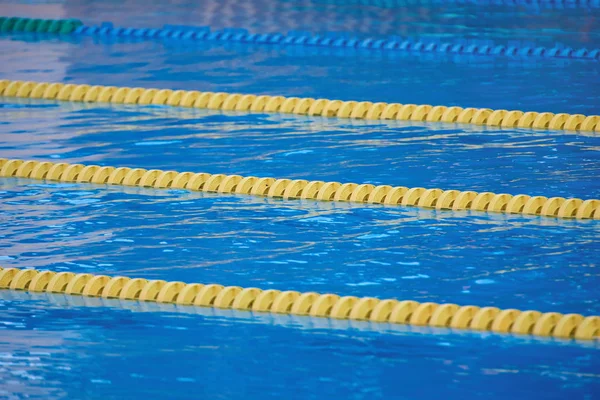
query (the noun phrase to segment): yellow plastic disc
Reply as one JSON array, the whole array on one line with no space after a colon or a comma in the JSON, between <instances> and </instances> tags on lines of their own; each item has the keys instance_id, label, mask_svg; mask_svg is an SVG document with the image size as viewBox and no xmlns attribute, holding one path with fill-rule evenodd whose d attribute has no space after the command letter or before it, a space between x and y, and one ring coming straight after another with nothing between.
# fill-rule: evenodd
<instances>
[{"instance_id":1,"label":"yellow plastic disc","mask_svg":"<svg viewBox=\"0 0 600 400\"><path fill-rule=\"evenodd\" d=\"M46 290L48 284L52 278L56 273L52 271L40 271L37 275L33 277L32 281L30 283L28 290L34 292L41 292Z\"/></svg>"},{"instance_id":2,"label":"yellow plastic disc","mask_svg":"<svg viewBox=\"0 0 600 400\"><path fill-rule=\"evenodd\" d=\"M509 194L498 194L493 196L488 205L487 211L498 212L503 212L506 208L509 201L514 197Z\"/></svg>"},{"instance_id":3,"label":"yellow plastic disc","mask_svg":"<svg viewBox=\"0 0 600 400\"><path fill-rule=\"evenodd\" d=\"M324 107L321 115L325 117L333 117L337 116L338 111L342 105L343 103L342 101L338 100L331 100Z\"/></svg>"},{"instance_id":4,"label":"yellow plastic disc","mask_svg":"<svg viewBox=\"0 0 600 400\"><path fill-rule=\"evenodd\" d=\"M111 277L102 275L95 276L87 282L83 289L82 294L86 296L92 296L96 297L100 296L106 284L110 281Z\"/></svg>"},{"instance_id":5,"label":"yellow plastic disc","mask_svg":"<svg viewBox=\"0 0 600 400\"><path fill-rule=\"evenodd\" d=\"M18 177L27 178L29 177L33 169L37 164L37 162L33 161L24 161L19 167L15 173L14 176Z\"/></svg>"},{"instance_id":6,"label":"yellow plastic disc","mask_svg":"<svg viewBox=\"0 0 600 400\"><path fill-rule=\"evenodd\" d=\"M468 328L472 321L474 317L479 311L481 307L473 306L463 306L459 308L453 316L450 322L450 327L458 329L464 329Z\"/></svg>"},{"instance_id":7,"label":"yellow plastic disc","mask_svg":"<svg viewBox=\"0 0 600 400\"><path fill-rule=\"evenodd\" d=\"M102 291L100 295L104 298L119 298L121 292L126 283L131 279L123 276L118 276L112 278L107 282Z\"/></svg>"},{"instance_id":8,"label":"yellow plastic disc","mask_svg":"<svg viewBox=\"0 0 600 400\"><path fill-rule=\"evenodd\" d=\"M86 166L78 173L77 178L77 182L81 183L85 183L90 182L92 178L96 171L97 171L102 167L94 165L89 165L91 166Z\"/></svg>"},{"instance_id":9,"label":"yellow plastic disc","mask_svg":"<svg viewBox=\"0 0 600 400\"><path fill-rule=\"evenodd\" d=\"M93 176L91 177L90 181L91 183L102 184L106 184L111 174L115 171L115 167L102 167L98 169L97 169Z\"/></svg>"},{"instance_id":10,"label":"yellow plastic disc","mask_svg":"<svg viewBox=\"0 0 600 400\"><path fill-rule=\"evenodd\" d=\"M354 296L344 296L339 299L333 306L330 313L331 317L340 319L344 319L348 318L349 314L351 313L352 309L356 304L359 300L359 298Z\"/></svg>"},{"instance_id":11,"label":"yellow plastic disc","mask_svg":"<svg viewBox=\"0 0 600 400\"><path fill-rule=\"evenodd\" d=\"M576 217L577 219L592 218L594 217L594 213L596 214L596 218L600 220L600 200L586 200L577 208Z\"/></svg>"},{"instance_id":12,"label":"yellow plastic disc","mask_svg":"<svg viewBox=\"0 0 600 400\"><path fill-rule=\"evenodd\" d=\"M440 121L444 113L447 109L449 107L443 106L433 106L429 111L425 120L428 122L436 122Z\"/></svg>"},{"instance_id":13,"label":"yellow plastic disc","mask_svg":"<svg viewBox=\"0 0 600 400\"><path fill-rule=\"evenodd\" d=\"M151 280L143 287L141 291L139 296L139 300L146 301L156 301L158 294L167 283L166 281L162 280Z\"/></svg>"},{"instance_id":14,"label":"yellow plastic disc","mask_svg":"<svg viewBox=\"0 0 600 400\"><path fill-rule=\"evenodd\" d=\"M23 270L19 270L13 277L9 286L10 289L15 290L27 290L32 280L38 273L38 271L33 269L25 269ZM2 285L2 270L0 270L0 285Z\"/></svg>"},{"instance_id":15,"label":"yellow plastic disc","mask_svg":"<svg viewBox=\"0 0 600 400\"><path fill-rule=\"evenodd\" d=\"M325 182L321 181L311 181L306 184L300 195L301 200L302 199L316 199L320 190L325 184Z\"/></svg>"},{"instance_id":16,"label":"yellow plastic disc","mask_svg":"<svg viewBox=\"0 0 600 400\"><path fill-rule=\"evenodd\" d=\"M392 186L386 185L381 185L373 188L368 197L367 200L368 203L374 203L378 204L382 203L388 193L392 190Z\"/></svg>"},{"instance_id":17,"label":"yellow plastic disc","mask_svg":"<svg viewBox=\"0 0 600 400\"><path fill-rule=\"evenodd\" d=\"M517 317L521 314L521 310L511 309L501 310L495 317L493 322L491 326L491 330L497 332L505 332L503 333L509 332L511 328Z\"/></svg>"},{"instance_id":18,"label":"yellow plastic disc","mask_svg":"<svg viewBox=\"0 0 600 400\"><path fill-rule=\"evenodd\" d=\"M271 308L271 312L278 313L290 313L293 305L296 300L300 297L301 293L294 291L283 291L277 295L273 301Z\"/></svg>"},{"instance_id":19,"label":"yellow plastic disc","mask_svg":"<svg viewBox=\"0 0 600 400\"><path fill-rule=\"evenodd\" d=\"M278 110L279 112L288 113L292 113L296 105L300 100L299 98L295 97L288 97L290 98L285 98L281 104Z\"/></svg>"},{"instance_id":20,"label":"yellow plastic disc","mask_svg":"<svg viewBox=\"0 0 600 400\"><path fill-rule=\"evenodd\" d=\"M477 311L473 317L469 326L471 329L480 330L490 330L494 320L497 315L499 314L500 310L495 307L483 307Z\"/></svg>"},{"instance_id":21,"label":"yellow plastic disc","mask_svg":"<svg viewBox=\"0 0 600 400\"><path fill-rule=\"evenodd\" d=\"M206 306L204 307L212 306L216 298L220 291L224 289L224 286L216 284L210 284L208 285L204 285L200 290L196 296L194 301L194 305L199 306Z\"/></svg>"},{"instance_id":22,"label":"yellow plastic disc","mask_svg":"<svg viewBox=\"0 0 600 400\"><path fill-rule=\"evenodd\" d=\"M449 326L453 316L454 316L459 309L459 306L455 304L442 304L434 310L429 321L429 325L433 326L444 327Z\"/></svg>"},{"instance_id":23,"label":"yellow plastic disc","mask_svg":"<svg viewBox=\"0 0 600 400\"><path fill-rule=\"evenodd\" d=\"M162 171L157 177L154 184L154 188L166 188L170 187L173 182L173 181L178 174L176 171Z\"/></svg>"},{"instance_id":24,"label":"yellow plastic disc","mask_svg":"<svg viewBox=\"0 0 600 400\"><path fill-rule=\"evenodd\" d=\"M192 107L199 96L200 96L201 92L197 91L187 91L182 97L180 101L179 106L186 107Z\"/></svg>"},{"instance_id":25,"label":"yellow plastic disc","mask_svg":"<svg viewBox=\"0 0 600 400\"><path fill-rule=\"evenodd\" d=\"M514 322L510 331L511 333L524 334L530 334L535 324L542 314L537 311L527 310L518 315Z\"/></svg>"},{"instance_id":26,"label":"yellow plastic disc","mask_svg":"<svg viewBox=\"0 0 600 400\"><path fill-rule=\"evenodd\" d=\"M487 211L487 209L491 201L495 195L494 193L488 192L481 192L472 200L470 209L472 210L481 211Z\"/></svg>"},{"instance_id":27,"label":"yellow plastic disc","mask_svg":"<svg viewBox=\"0 0 600 400\"><path fill-rule=\"evenodd\" d=\"M470 209L473 200L477 197L478 193L473 191L463 191L457 196L453 203L452 211L453 210L455 211L460 210Z\"/></svg>"},{"instance_id":28,"label":"yellow plastic disc","mask_svg":"<svg viewBox=\"0 0 600 400\"><path fill-rule=\"evenodd\" d=\"M511 213L520 213L522 212L524 207L527 202L531 197L527 195L516 195L511 198L507 203L505 208L506 212Z\"/></svg>"},{"instance_id":29,"label":"yellow plastic disc","mask_svg":"<svg viewBox=\"0 0 600 400\"><path fill-rule=\"evenodd\" d=\"M220 174L216 174L212 175L208 178L203 186L202 190L208 192L217 192L218 188L221 183L227 176L228 175Z\"/></svg>"},{"instance_id":30,"label":"yellow plastic disc","mask_svg":"<svg viewBox=\"0 0 600 400\"><path fill-rule=\"evenodd\" d=\"M390 314L388 321L392 323L396 323L407 324L413 313L413 312L420 304L414 301L406 300L408 301L400 301L395 305Z\"/></svg>"},{"instance_id":31,"label":"yellow plastic disc","mask_svg":"<svg viewBox=\"0 0 600 400\"><path fill-rule=\"evenodd\" d=\"M373 190L374 190L375 186L370 184L362 184L357 186L352 192L350 196L349 201L354 202L366 202L369 196Z\"/></svg>"},{"instance_id":32,"label":"yellow plastic disc","mask_svg":"<svg viewBox=\"0 0 600 400\"><path fill-rule=\"evenodd\" d=\"M267 96L263 95L261 96L257 96L252 103L251 108L250 106L250 111L259 112L264 111L267 103L271 98L271 96Z\"/></svg>"},{"instance_id":33,"label":"yellow plastic disc","mask_svg":"<svg viewBox=\"0 0 600 400\"><path fill-rule=\"evenodd\" d=\"M539 114L540 113L534 112L525 112L519 119L517 123L517 127L522 128L531 128L535 120Z\"/></svg>"},{"instance_id":34,"label":"yellow plastic disc","mask_svg":"<svg viewBox=\"0 0 600 400\"><path fill-rule=\"evenodd\" d=\"M81 295L85 286L94 276L94 275L86 273L81 273L75 275L69 282L65 290L65 294L76 295Z\"/></svg>"},{"instance_id":35,"label":"yellow plastic disc","mask_svg":"<svg viewBox=\"0 0 600 400\"><path fill-rule=\"evenodd\" d=\"M283 194L283 199L295 199L300 197L303 191L309 182L306 180L298 179L300 180L292 180L287 186Z\"/></svg>"},{"instance_id":36,"label":"yellow plastic disc","mask_svg":"<svg viewBox=\"0 0 600 400\"><path fill-rule=\"evenodd\" d=\"M391 314L393 310L399 302L396 300L391 299L387 300L383 300L376 304L372 311L369 320L376 322L387 322L390 318Z\"/></svg>"},{"instance_id":37,"label":"yellow plastic disc","mask_svg":"<svg viewBox=\"0 0 600 400\"><path fill-rule=\"evenodd\" d=\"M152 97L152 102L151 104L157 105L161 105L165 104L171 95L172 95L173 91L169 89L163 89L158 91L157 91L153 98Z\"/></svg>"},{"instance_id":38,"label":"yellow plastic disc","mask_svg":"<svg viewBox=\"0 0 600 400\"><path fill-rule=\"evenodd\" d=\"M316 99L310 106L307 112L308 116L314 116L321 115L325 106L328 104L329 100L325 99Z\"/></svg>"},{"instance_id":39,"label":"yellow plastic disc","mask_svg":"<svg viewBox=\"0 0 600 400\"><path fill-rule=\"evenodd\" d=\"M337 182L328 182L324 184L323 184L321 188L319 190L316 197L317 200L326 201L331 201L335 195L335 191L342 186L341 183Z\"/></svg>"},{"instance_id":40,"label":"yellow plastic disc","mask_svg":"<svg viewBox=\"0 0 600 400\"><path fill-rule=\"evenodd\" d=\"M305 315L309 314L313 304L320 296L320 294L313 292L307 292L301 294L294 302L291 309L291 314Z\"/></svg>"},{"instance_id":41,"label":"yellow plastic disc","mask_svg":"<svg viewBox=\"0 0 600 400\"><path fill-rule=\"evenodd\" d=\"M184 172L177 174L177 175L173 180L171 187L172 188L182 189L186 187L189 182L189 181L194 174L190 172Z\"/></svg>"},{"instance_id":42,"label":"yellow plastic disc","mask_svg":"<svg viewBox=\"0 0 600 400\"><path fill-rule=\"evenodd\" d=\"M273 178L259 178L253 185L250 194L258 196L266 196L272 184L273 185L275 181L275 179Z\"/></svg>"},{"instance_id":43,"label":"yellow plastic disc","mask_svg":"<svg viewBox=\"0 0 600 400\"><path fill-rule=\"evenodd\" d=\"M324 294L318 297L312 306L309 314L312 316L324 317L328 317L332 309L335 304L340 298L340 296L333 294Z\"/></svg>"},{"instance_id":44,"label":"yellow plastic disc","mask_svg":"<svg viewBox=\"0 0 600 400\"><path fill-rule=\"evenodd\" d=\"M230 308L234 301L236 296L241 293L243 289L237 286L229 286L225 287L219 292L214 301L214 306L220 308Z\"/></svg>"},{"instance_id":45,"label":"yellow plastic disc","mask_svg":"<svg viewBox=\"0 0 600 400\"><path fill-rule=\"evenodd\" d=\"M178 106L180 105L184 95L186 94L186 91L182 90L176 90L171 93L167 99L166 104L172 106Z\"/></svg>"},{"instance_id":46,"label":"yellow plastic disc","mask_svg":"<svg viewBox=\"0 0 600 400\"><path fill-rule=\"evenodd\" d=\"M387 106L387 103L379 102L370 106L365 115L364 118L370 120L376 120L380 119L383 112Z\"/></svg>"},{"instance_id":47,"label":"yellow plastic disc","mask_svg":"<svg viewBox=\"0 0 600 400\"><path fill-rule=\"evenodd\" d=\"M239 182L236 187L235 192L235 193L240 194L250 194L254 185L258 180L259 178L251 176L249 177L245 177L239 181Z\"/></svg>"},{"instance_id":48,"label":"yellow plastic disc","mask_svg":"<svg viewBox=\"0 0 600 400\"><path fill-rule=\"evenodd\" d=\"M489 126L500 126L508 112L507 110L494 110L488 117L486 122L485 123Z\"/></svg>"},{"instance_id":49,"label":"yellow plastic disc","mask_svg":"<svg viewBox=\"0 0 600 400\"><path fill-rule=\"evenodd\" d=\"M119 167L121 168L116 168L109 176L106 183L109 184L121 185L125 177L131 170L130 168L124 167Z\"/></svg>"},{"instance_id":50,"label":"yellow plastic disc","mask_svg":"<svg viewBox=\"0 0 600 400\"><path fill-rule=\"evenodd\" d=\"M61 272L54 275L47 285L46 290L48 292L60 293L64 293L69 282L75 275L74 273L70 272Z\"/></svg>"},{"instance_id":51,"label":"yellow plastic disc","mask_svg":"<svg viewBox=\"0 0 600 400\"><path fill-rule=\"evenodd\" d=\"M561 206L566 200L565 198L561 197L553 197L546 200L541 209L540 214L544 216L554 217L557 215L558 211Z\"/></svg>"},{"instance_id":52,"label":"yellow plastic disc","mask_svg":"<svg viewBox=\"0 0 600 400\"><path fill-rule=\"evenodd\" d=\"M410 120L411 116L413 112L417 107L417 105L413 104L406 104L402 106L401 106L396 115L396 120Z\"/></svg>"},{"instance_id":53,"label":"yellow plastic disc","mask_svg":"<svg viewBox=\"0 0 600 400\"><path fill-rule=\"evenodd\" d=\"M386 195L383 201L383 204L390 205L397 205L401 203L402 202L405 195L408 191L409 189L406 187L398 186L400 187L393 187Z\"/></svg>"},{"instance_id":54,"label":"yellow plastic disc","mask_svg":"<svg viewBox=\"0 0 600 400\"><path fill-rule=\"evenodd\" d=\"M275 299L281 292L280 290L265 290L260 293L254 301L252 308L253 311L257 311L262 312L270 311L272 305Z\"/></svg>"},{"instance_id":55,"label":"yellow plastic disc","mask_svg":"<svg viewBox=\"0 0 600 400\"><path fill-rule=\"evenodd\" d=\"M148 280L141 278L134 278L127 282L124 287L123 287L119 296L120 300L137 300L139 297L143 288L148 284Z\"/></svg>"},{"instance_id":56,"label":"yellow plastic disc","mask_svg":"<svg viewBox=\"0 0 600 400\"><path fill-rule=\"evenodd\" d=\"M1 288L5 289L10 287L11 283L14 278L20 271L19 269L15 268L8 268L0 271L0 288Z\"/></svg>"},{"instance_id":57,"label":"yellow plastic disc","mask_svg":"<svg viewBox=\"0 0 600 400\"><path fill-rule=\"evenodd\" d=\"M187 305L192 305L197 295L204 286L203 284L193 283L192 284L188 284L180 290L176 300L176 304Z\"/></svg>"},{"instance_id":58,"label":"yellow plastic disc","mask_svg":"<svg viewBox=\"0 0 600 400\"><path fill-rule=\"evenodd\" d=\"M248 111L257 97L256 95L242 95L238 101L235 108L236 111Z\"/></svg>"},{"instance_id":59,"label":"yellow plastic disc","mask_svg":"<svg viewBox=\"0 0 600 400\"><path fill-rule=\"evenodd\" d=\"M381 114L380 119L387 120L396 119L396 117L402 106L402 104L396 103L390 103L385 106Z\"/></svg>"},{"instance_id":60,"label":"yellow plastic disc","mask_svg":"<svg viewBox=\"0 0 600 400\"><path fill-rule=\"evenodd\" d=\"M349 201L350 197L355 189L359 186L358 185L354 183L345 183L340 186L335 192L333 199L335 201Z\"/></svg>"},{"instance_id":61,"label":"yellow plastic disc","mask_svg":"<svg viewBox=\"0 0 600 400\"><path fill-rule=\"evenodd\" d=\"M415 308L410 317L409 322L412 325L423 326L428 324L430 319L432 315L436 310L439 306L439 304L431 302L426 302L420 304Z\"/></svg>"},{"instance_id":62,"label":"yellow plastic disc","mask_svg":"<svg viewBox=\"0 0 600 400\"><path fill-rule=\"evenodd\" d=\"M251 308L256 298L263 290L256 288L245 288L236 296L232 304L232 308L237 309L242 309L247 310Z\"/></svg>"},{"instance_id":63,"label":"yellow plastic disc","mask_svg":"<svg viewBox=\"0 0 600 400\"><path fill-rule=\"evenodd\" d=\"M544 205L548 198L544 196L535 196L528 199L524 206L522 211L524 214L539 215Z\"/></svg>"},{"instance_id":64,"label":"yellow plastic disc","mask_svg":"<svg viewBox=\"0 0 600 400\"><path fill-rule=\"evenodd\" d=\"M571 198L566 200L560 207L557 212L557 216L563 218L572 218L576 216L579 207L583 204L583 200L576 198Z\"/></svg>"},{"instance_id":65,"label":"yellow plastic disc","mask_svg":"<svg viewBox=\"0 0 600 400\"><path fill-rule=\"evenodd\" d=\"M563 314L552 312L542 314L535 324L532 331L533 335L544 336L551 336L556 325L563 316Z\"/></svg>"},{"instance_id":66,"label":"yellow plastic disc","mask_svg":"<svg viewBox=\"0 0 600 400\"><path fill-rule=\"evenodd\" d=\"M289 179L277 179L271 186L268 191L267 194L268 197L283 197L284 192L287 187L291 182L291 180Z\"/></svg>"},{"instance_id":67,"label":"yellow plastic disc","mask_svg":"<svg viewBox=\"0 0 600 400\"><path fill-rule=\"evenodd\" d=\"M229 94L224 100L221 109L224 110L230 111L235 109L239 100L241 99L242 95L238 94Z\"/></svg>"},{"instance_id":68,"label":"yellow plastic disc","mask_svg":"<svg viewBox=\"0 0 600 400\"><path fill-rule=\"evenodd\" d=\"M349 118L354 108L358 103L355 101L346 101L342 103L337 111L336 116L339 118Z\"/></svg>"},{"instance_id":69,"label":"yellow plastic disc","mask_svg":"<svg viewBox=\"0 0 600 400\"><path fill-rule=\"evenodd\" d=\"M463 108L454 106L452 107L448 107L443 113L441 117L441 121L443 122L452 123L457 122L458 117L463 110Z\"/></svg>"},{"instance_id":70,"label":"yellow plastic disc","mask_svg":"<svg viewBox=\"0 0 600 400\"><path fill-rule=\"evenodd\" d=\"M573 337L578 326L583 322L584 318L581 314L566 314L557 322L554 328L553 332L553 336L565 338L569 338Z\"/></svg>"},{"instance_id":71,"label":"yellow plastic disc","mask_svg":"<svg viewBox=\"0 0 600 400\"><path fill-rule=\"evenodd\" d=\"M299 100L292 111L295 114L306 115L312 104L315 100L311 98L305 98Z\"/></svg>"},{"instance_id":72,"label":"yellow plastic disc","mask_svg":"<svg viewBox=\"0 0 600 400\"><path fill-rule=\"evenodd\" d=\"M218 192L221 193L232 193L236 191L237 185L242 181L243 177L239 175L227 175L220 184L218 188Z\"/></svg>"},{"instance_id":73,"label":"yellow plastic disc","mask_svg":"<svg viewBox=\"0 0 600 400\"><path fill-rule=\"evenodd\" d=\"M189 190L202 191L206 182L210 179L211 175L207 173L194 173L189 179L186 185L185 184L185 188Z\"/></svg>"},{"instance_id":74,"label":"yellow plastic disc","mask_svg":"<svg viewBox=\"0 0 600 400\"><path fill-rule=\"evenodd\" d=\"M369 297L365 297L358 300L354 305L349 315L349 318L355 320L369 320L372 314L374 308L380 303L379 299Z\"/></svg>"},{"instance_id":75,"label":"yellow plastic disc","mask_svg":"<svg viewBox=\"0 0 600 400\"><path fill-rule=\"evenodd\" d=\"M151 104L154 97L158 91L157 89L145 89L139 96L138 101L137 99L138 104L142 105L146 105Z\"/></svg>"},{"instance_id":76,"label":"yellow plastic disc","mask_svg":"<svg viewBox=\"0 0 600 400\"><path fill-rule=\"evenodd\" d=\"M447 190L442 192L436 201L436 206L435 204L436 209L452 209L454 202L461 192L457 190Z\"/></svg>"},{"instance_id":77,"label":"yellow plastic disc","mask_svg":"<svg viewBox=\"0 0 600 400\"><path fill-rule=\"evenodd\" d=\"M429 189L422 193L420 197L417 206L425 208L435 208L438 199L444 192L440 189Z\"/></svg>"},{"instance_id":78,"label":"yellow plastic disc","mask_svg":"<svg viewBox=\"0 0 600 400\"><path fill-rule=\"evenodd\" d=\"M503 117L501 122L501 126L504 127L508 127L513 128L517 126L521 117L525 114L521 111L508 111Z\"/></svg>"},{"instance_id":79,"label":"yellow plastic disc","mask_svg":"<svg viewBox=\"0 0 600 400\"><path fill-rule=\"evenodd\" d=\"M575 331L574 339L588 340L600 337L600 317L596 316L592 316L586 318L580 323Z\"/></svg>"},{"instance_id":80,"label":"yellow plastic disc","mask_svg":"<svg viewBox=\"0 0 600 400\"><path fill-rule=\"evenodd\" d=\"M403 196L400 204L403 206L414 206L418 203L419 199L424 192L425 194L426 188L417 187L416 188L412 188L405 192Z\"/></svg>"}]
</instances>

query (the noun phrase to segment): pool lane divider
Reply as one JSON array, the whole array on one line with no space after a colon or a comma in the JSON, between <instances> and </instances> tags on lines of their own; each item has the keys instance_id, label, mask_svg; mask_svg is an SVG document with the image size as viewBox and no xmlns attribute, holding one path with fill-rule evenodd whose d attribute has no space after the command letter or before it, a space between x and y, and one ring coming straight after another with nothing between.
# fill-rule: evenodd
<instances>
[{"instance_id":1,"label":"pool lane divider","mask_svg":"<svg viewBox=\"0 0 600 400\"><path fill-rule=\"evenodd\" d=\"M502 310L496 307L463 306L430 302L421 303L409 300L381 299L370 297L342 296L335 294L323 294L312 292L283 291L271 289L246 288L216 284L185 283L179 281L151 280L121 276L111 276L82 273L43 271L0 267L0 289L25 290L32 292L44 292L139 301L145 301L204 307L213 307L285 314L308 315L316 317L370 321L374 322L484 331L585 340L596 340L600 335L600 316L583 316L579 314L563 314L555 312L523 311L512 309Z\"/></svg>"},{"instance_id":2,"label":"pool lane divider","mask_svg":"<svg viewBox=\"0 0 600 400\"><path fill-rule=\"evenodd\" d=\"M0 17L0 33L25 32L37 33L56 34L71 34L79 27L83 25L82 21L75 19L40 19L13 17Z\"/></svg>"},{"instance_id":3,"label":"pool lane divider","mask_svg":"<svg viewBox=\"0 0 600 400\"><path fill-rule=\"evenodd\" d=\"M585 200L574 198L531 196L523 194L513 195L501 193L432 189L419 187L411 188L400 186L331 182L264 177L169 171L151 169L59 163L0 158L0 177L14 177L65 182L87 183L158 188L183 189L194 191L260 196L275 198L380 204L396 206L407 206L443 210L465 210L511 214L536 215L547 217L587 219L600 219L600 200L593 199Z\"/></svg>"},{"instance_id":4,"label":"pool lane divider","mask_svg":"<svg viewBox=\"0 0 600 400\"><path fill-rule=\"evenodd\" d=\"M339 0L320 0L315 3L320 5L327 4L327 5L336 4L347 6L352 5L374 6L383 8L404 7L418 7L422 5L444 5L451 4L466 5L468 4L482 6L516 6L520 7L553 8L600 7L600 0L416 0Z\"/></svg>"},{"instance_id":5,"label":"pool lane divider","mask_svg":"<svg viewBox=\"0 0 600 400\"><path fill-rule=\"evenodd\" d=\"M56 33L120 38L177 40L191 42L195 41L249 43L280 45L368 49L372 50L440 54L521 57L562 58L600 61L600 48L592 49L575 49L559 44L549 47L538 46L530 43L512 41L506 45L494 43L490 40L459 40L451 41L420 39L414 39L396 36L385 38L358 38L349 33L339 32L332 32L321 34L313 34L309 32L291 31L286 34L278 33L249 33L246 29L229 28L213 31L207 26L198 26L166 25L162 28L132 28L116 27L110 22L105 22L98 26L88 26L77 20L57 20L51 23L54 29L46 29L49 20L13 17L0 17L0 32L27 32Z\"/></svg>"},{"instance_id":6,"label":"pool lane divider","mask_svg":"<svg viewBox=\"0 0 600 400\"><path fill-rule=\"evenodd\" d=\"M64 101L95 102L148 105L148 104L230 111L244 111L278 113L288 113L300 115L374 120L390 120L455 123L493 126L497 127L596 132L600 132L600 116L592 115L540 112L526 112L515 110L494 110L486 108L465 108L453 106L439 106L360 101L351 101L230 93L161 89L154 89L107 86L80 84L82 85L26 81L0 80L0 95L11 97L53 99Z\"/></svg>"}]
</instances>

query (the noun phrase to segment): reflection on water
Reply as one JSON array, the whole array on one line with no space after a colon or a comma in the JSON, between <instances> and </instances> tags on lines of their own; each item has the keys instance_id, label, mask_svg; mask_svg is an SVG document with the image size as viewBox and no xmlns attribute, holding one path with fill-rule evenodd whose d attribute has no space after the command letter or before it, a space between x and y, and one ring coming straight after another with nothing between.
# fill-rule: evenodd
<instances>
[{"instance_id":1,"label":"reflection on water","mask_svg":"<svg viewBox=\"0 0 600 400\"><path fill-rule=\"evenodd\" d=\"M35 182L29 180L0 178L0 204L3 221L0 248L3 266L43 268L61 271L91 272L170 280L318 292L455 303L590 314L599 313L595 299L598 277L594 272L597 259L599 224L595 221L582 221L476 213L442 211L360 204L307 201L288 201L242 196L195 193L179 190L162 190Z\"/></svg>"},{"instance_id":2,"label":"reflection on water","mask_svg":"<svg viewBox=\"0 0 600 400\"><path fill-rule=\"evenodd\" d=\"M30 398L187 398L192 391L206 398L422 398L460 398L469 392L469 398L502 399L509 393L513 399L541 398L580 398L598 389L598 344L470 333L449 333L445 331L330 320L200 308L181 309L176 306L104 300L71 296L0 291L0 342L0 397L15 392ZM427 384L434 375L436 385Z\"/></svg>"},{"instance_id":3,"label":"reflection on water","mask_svg":"<svg viewBox=\"0 0 600 400\"><path fill-rule=\"evenodd\" d=\"M7 48L14 57L5 57L0 65L0 77L7 79L55 81L57 75L51 60L59 56L59 70L65 74L62 82L164 88L238 93L261 94L411 104L425 104L499 109L597 114L596 89L598 78L597 62L571 60L564 69L565 61L557 58L540 58L523 62L516 58L478 57L455 63L452 57L432 55L415 56L401 54L397 57L365 54L330 56L323 52L303 51L301 46L226 46L202 43L192 46L163 45L163 41L119 42L112 43L90 37L68 40L17 34L0 36L0 47ZM568 87L568 91L556 89L561 85Z\"/></svg>"},{"instance_id":4,"label":"reflection on water","mask_svg":"<svg viewBox=\"0 0 600 400\"><path fill-rule=\"evenodd\" d=\"M3 157L175 170L333 181L495 192L502 193L589 198L600 198L600 142L597 133L580 134L576 133L483 127L467 125L394 121L357 121L273 114L253 114L165 107L146 107L40 101L15 102L5 98L0 104L0 116L5 122L0 140L0 152Z\"/></svg>"},{"instance_id":5,"label":"reflection on water","mask_svg":"<svg viewBox=\"0 0 600 400\"><path fill-rule=\"evenodd\" d=\"M360 36L379 37L393 35L431 37L490 38L506 41L528 39L539 44L561 42L570 45L585 43L598 43L598 5L594 0L577 2L502 2L491 0L482 2L442 1L393 1L269 0L257 0L250 2L235 0L204 0L200 3L189 0L168 1L125 0L120 1L66 0L58 7L44 3L59 3L43 1L31 6L17 0L5 0L0 6L0 15L19 15L41 18L80 18L89 24L111 21L123 26L140 27L160 27L164 24L173 24L222 28L245 28L258 33L298 30L319 33L334 31L350 32Z\"/></svg>"}]
</instances>

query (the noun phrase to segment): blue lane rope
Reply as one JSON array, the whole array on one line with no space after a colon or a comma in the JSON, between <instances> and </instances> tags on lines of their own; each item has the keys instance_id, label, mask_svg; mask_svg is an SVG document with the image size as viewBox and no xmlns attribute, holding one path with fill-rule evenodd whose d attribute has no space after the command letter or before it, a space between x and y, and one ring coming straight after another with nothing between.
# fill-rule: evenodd
<instances>
[{"instance_id":1,"label":"blue lane rope","mask_svg":"<svg viewBox=\"0 0 600 400\"><path fill-rule=\"evenodd\" d=\"M90 26L82 25L72 32L76 35L105 36L146 39L164 39L193 41L248 43L313 46L318 47L370 49L385 51L424 53L437 53L463 55L488 55L497 56L555 58L591 60L596 61L600 60L600 49L576 49L558 44L552 47L537 46L531 43L517 42L511 42L507 45L497 44L490 40L459 40L451 42L434 40L424 40L405 38L396 36L380 39L367 38L363 39L354 37L346 33L333 32L324 34L312 34L308 32L291 31L287 34L277 33L250 33L246 30L230 28L213 31L207 26L198 27L177 25L166 25L162 28L129 28L115 27L109 22L105 22L98 26Z\"/></svg>"}]
</instances>

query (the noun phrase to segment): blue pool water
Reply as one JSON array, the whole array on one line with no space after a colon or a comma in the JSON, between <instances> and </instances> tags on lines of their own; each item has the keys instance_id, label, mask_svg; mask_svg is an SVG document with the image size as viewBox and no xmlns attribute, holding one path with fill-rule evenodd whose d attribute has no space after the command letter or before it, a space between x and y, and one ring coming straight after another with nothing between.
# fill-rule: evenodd
<instances>
[{"instance_id":1,"label":"blue pool water","mask_svg":"<svg viewBox=\"0 0 600 400\"><path fill-rule=\"evenodd\" d=\"M529 216L429 210L361 204L290 201L252 197L0 178L0 265L254 287L456 303L598 315L600 224L596 221L562 220ZM600 343L403 326L7 291L0 291L0 398L204 398L493 399L591 399L600 398ZM600 198L600 137L595 133L492 128L468 125L387 121L359 121L169 108L58 102L0 97L0 157L219 173L588 198ZM207 44L184 45L176 41L113 42L91 38L1 34L0 78L380 101L599 114L600 63L580 60L450 56L289 47ZM8 1L0 3L0 14L50 18L76 17L91 25L109 20L124 26L157 27L167 23L245 28L255 32L306 30L312 32L351 31L360 36L406 35L451 40L466 38L491 39L501 43L524 39L543 46L561 42L576 48L600 48L600 8L544 2L520 5L393 2L386 6L324 1L195 2L89 1Z\"/></svg>"}]
</instances>

